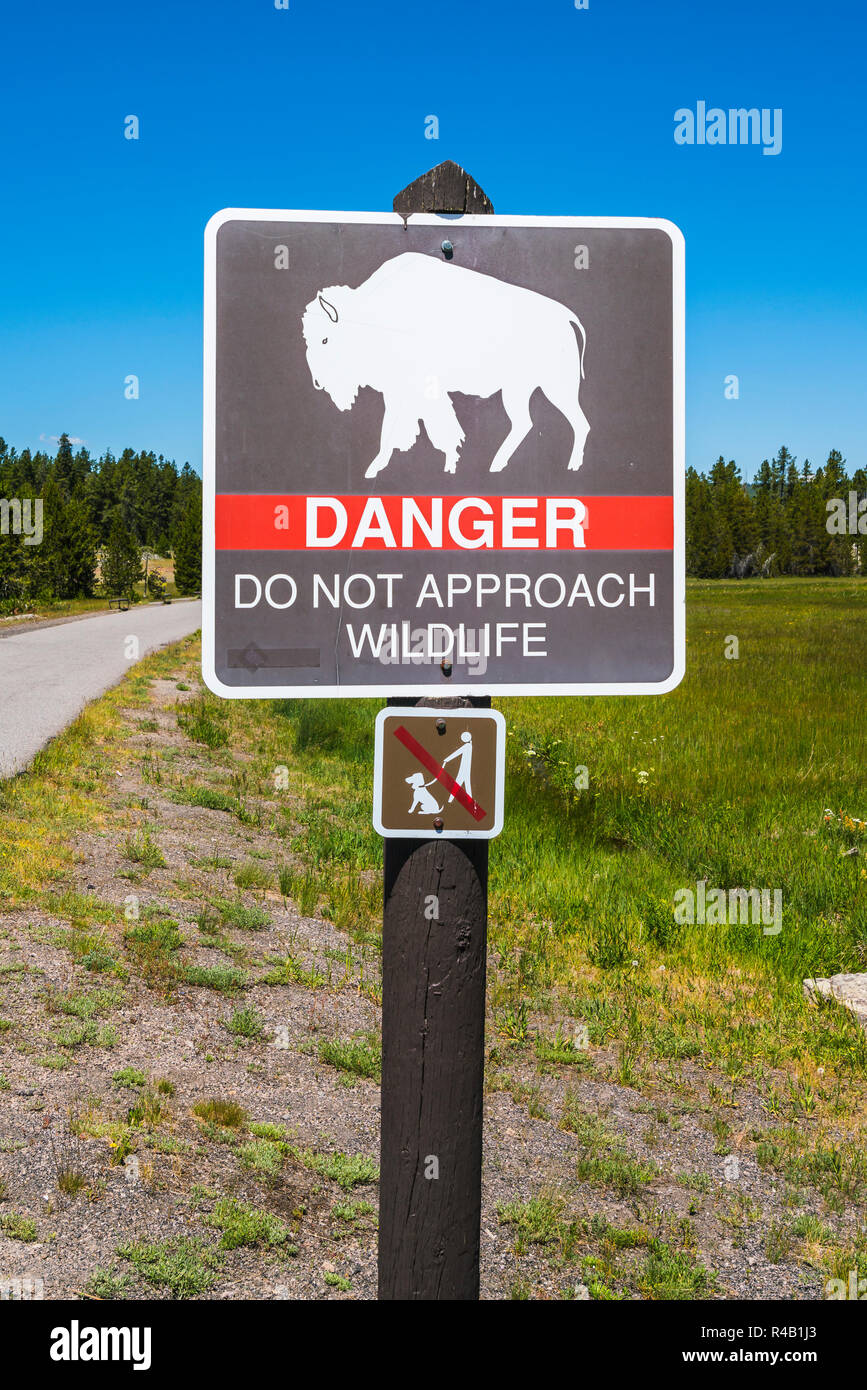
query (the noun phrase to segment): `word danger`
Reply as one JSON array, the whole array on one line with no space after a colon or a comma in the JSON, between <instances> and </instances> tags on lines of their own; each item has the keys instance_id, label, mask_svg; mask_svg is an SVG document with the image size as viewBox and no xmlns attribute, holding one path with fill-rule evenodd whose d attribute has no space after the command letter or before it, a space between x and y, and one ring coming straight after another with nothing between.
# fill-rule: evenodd
<instances>
[{"instance_id":1,"label":"word danger","mask_svg":"<svg viewBox=\"0 0 867 1390\"><path fill-rule=\"evenodd\" d=\"M261 533L265 525L286 549L418 550L423 549L584 549L585 502L569 497L509 497L409 496L364 497L306 496L276 502L269 518L262 504L265 499L245 498L246 508L239 506L241 499L235 499L229 523L233 532L255 530L236 541L238 548L256 548L251 541L264 545L272 540Z\"/></svg>"}]
</instances>

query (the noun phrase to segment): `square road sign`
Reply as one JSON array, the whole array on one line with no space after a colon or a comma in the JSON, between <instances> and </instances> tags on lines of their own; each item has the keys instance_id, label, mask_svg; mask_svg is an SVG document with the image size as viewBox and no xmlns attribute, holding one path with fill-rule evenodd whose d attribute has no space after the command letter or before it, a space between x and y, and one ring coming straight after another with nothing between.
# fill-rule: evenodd
<instances>
[{"instance_id":1,"label":"square road sign","mask_svg":"<svg viewBox=\"0 0 867 1390\"><path fill-rule=\"evenodd\" d=\"M505 719L499 711L462 708L430 710L423 707L389 708L380 711L375 723L374 827L385 838L493 838L500 834L503 823L505 744Z\"/></svg>"},{"instance_id":2,"label":"square road sign","mask_svg":"<svg viewBox=\"0 0 867 1390\"><path fill-rule=\"evenodd\" d=\"M652 694L673 689L684 670L684 243L678 228L661 219L417 214L229 209L213 216L206 229L203 612L203 674L210 689L225 697L475 694Z\"/></svg>"}]
</instances>

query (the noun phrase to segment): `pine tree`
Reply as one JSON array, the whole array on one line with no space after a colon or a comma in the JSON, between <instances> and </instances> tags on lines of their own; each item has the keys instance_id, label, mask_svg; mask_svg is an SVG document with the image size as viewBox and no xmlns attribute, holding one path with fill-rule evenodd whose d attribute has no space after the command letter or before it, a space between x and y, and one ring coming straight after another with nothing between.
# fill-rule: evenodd
<instances>
[{"instance_id":1,"label":"pine tree","mask_svg":"<svg viewBox=\"0 0 867 1390\"><path fill-rule=\"evenodd\" d=\"M714 576L715 548L715 517L707 479L690 466L686 474L686 572L695 577L710 577Z\"/></svg>"},{"instance_id":2,"label":"pine tree","mask_svg":"<svg viewBox=\"0 0 867 1390\"><path fill-rule=\"evenodd\" d=\"M60 437L53 467L53 476L65 496L70 496L74 489L74 476L73 449L68 435L64 432Z\"/></svg>"},{"instance_id":3,"label":"pine tree","mask_svg":"<svg viewBox=\"0 0 867 1390\"><path fill-rule=\"evenodd\" d=\"M181 516L176 529L174 543L174 579L179 594L193 594L201 591L202 518L200 501L197 499L188 503Z\"/></svg>"},{"instance_id":4,"label":"pine tree","mask_svg":"<svg viewBox=\"0 0 867 1390\"><path fill-rule=\"evenodd\" d=\"M121 508L117 507L112 518L107 545L103 557L101 570L102 584L105 592L112 596L134 597L134 586L143 577L139 546L124 519Z\"/></svg>"},{"instance_id":5,"label":"pine tree","mask_svg":"<svg viewBox=\"0 0 867 1390\"><path fill-rule=\"evenodd\" d=\"M849 480L846 472L845 461L839 450L831 449L827 461L820 474L816 474L816 481L821 483L824 498L845 496L849 488Z\"/></svg>"},{"instance_id":6,"label":"pine tree","mask_svg":"<svg viewBox=\"0 0 867 1390\"><path fill-rule=\"evenodd\" d=\"M744 486L736 461L730 460L727 464L721 455L712 468L710 476L712 501L717 520L716 559L714 570L720 575L740 573L738 565L755 551L758 539L756 530L752 500Z\"/></svg>"},{"instance_id":7,"label":"pine tree","mask_svg":"<svg viewBox=\"0 0 867 1390\"><path fill-rule=\"evenodd\" d=\"M820 541L822 556L822 571L834 575L847 575L852 573L858 558L858 552L853 549L853 537L847 535L834 535L827 531L828 500L841 500L847 507L850 485L842 453L832 448L824 467L816 476L817 512L821 506L821 512L824 534Z\"/></svg>"},{"instance_id":8,"label":"pine tree","mask_svg":"<svg viewBox=\"0 0 867 1390\"><path fill-rule=\"evenodd\" d=\"M814 484L804 484L799 478L790 496L787 508L787 517L791 546L790 573L808 576L824 572L827 535L825 528L825 513L820 491Z\"/></svg>"},{"instance_id":9,"label":"pine tree","mask_svg":"<svg viewBox=\"0 0 867 1390\"><path fill-rule=\"evenodd\" d=\"M92 596L96 558L96 539L89 520L87 509L79 499L69 499L64 493L62 484L52 476L44 482L41 491L43 514L43 538L41 544L33 547L28 567L27 590L31 597L67 599Z\"/></svg>"},{"instance_id":10,"label":"pine tree","mask_svg":"<svg viewBox=\"0 0 867 1390\"><path fill-rule=\"evenodd\" d=\"M772 463L772 475L781 501L785 501L789 493L789 487L792 477L792 471L795 461L786 446L781 446Z\"/></svg>"}]
</instances>

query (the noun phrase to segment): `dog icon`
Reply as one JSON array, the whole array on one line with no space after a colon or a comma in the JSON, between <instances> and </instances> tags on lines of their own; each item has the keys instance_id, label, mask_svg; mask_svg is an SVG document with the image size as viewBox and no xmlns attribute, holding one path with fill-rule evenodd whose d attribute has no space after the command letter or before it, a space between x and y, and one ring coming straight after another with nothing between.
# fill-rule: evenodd
<instances>
[{"instance_id":1,"label":"dog icon","mask_svg":"<svg viewBox=\"0 0 867 1390\"><path fill-rule=\"evenodd\" d=\"M431 794L427 791L427 787L433 785L433 781L425 784L422 772L417 772L405 778L406 783L413 788L413 800L408 812L411 814L418 809L419 814L438 814L442 808L436 804Z\"/></svg>"}]
</instances>

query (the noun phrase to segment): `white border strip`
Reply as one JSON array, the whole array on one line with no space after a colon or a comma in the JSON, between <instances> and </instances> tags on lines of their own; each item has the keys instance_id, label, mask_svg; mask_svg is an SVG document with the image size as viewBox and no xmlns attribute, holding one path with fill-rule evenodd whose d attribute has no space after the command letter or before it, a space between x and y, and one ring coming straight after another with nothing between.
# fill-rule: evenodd
<instances>
[{"instance_id":1,"label":"white border strip","mask_svg":"<svg viewBox=\"0 0 867 1390\"><path fill-rule=\"evenodd\" d=\"M202 627L202 673L209 690L224 698L384 698L388 693L417 697L439 697L493 692L496 696L617 695L663 694L675 689L685 674L685 245L682 231L669 220L635 217L415 214L409 220L412 225L656 229L668 234L672 249L673 325L673 501L674 539L673 564L674 668L662 682L586 683L500 683L482 678L476 683L452 681L389 686L386 670L381 684L332 686L226 686L215 673L215 510L216 356L216 245L219 228L231 221L350 223L403 226L403 218L393 213L228 208L215 213L205 227L204 290L204 353Z\"/></svg>"}]
</instances>

